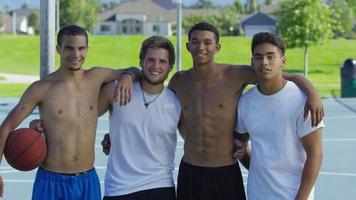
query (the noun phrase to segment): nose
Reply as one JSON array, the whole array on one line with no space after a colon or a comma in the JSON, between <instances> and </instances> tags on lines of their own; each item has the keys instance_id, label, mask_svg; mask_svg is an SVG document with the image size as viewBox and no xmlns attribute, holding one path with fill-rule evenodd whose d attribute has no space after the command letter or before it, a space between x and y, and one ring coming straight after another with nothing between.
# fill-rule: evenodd
<instances>
[{"instance_id":1,"label":"nose","mask_svg":"<svg viewBox=\"0 0 356 200\"><path fill-rule=\"evenodd\" d=\"M204 49L204 43L203 42L199 42L198 45L198 49L200 50Z\"/></svg>"},{"instance_id":2,"label":"nose","mask_svg":"<svg viewBox=\"0 0 356 200\"><path fill-rule=\"evenodd\" d=\"M158 59L156 60L154 60L153 65L154 68L158 68L160 65L160 63Z\"/></svg>"},{"instance_id":3,"label":"nose","mask_svg":"<svg viewBox=\"0 0 356 200\"><path fill-rule=\"evenodd\" d=\"M263 56L262 63L263 65L267 65L269 61L268 60L267 56Z\"/></svg>"}]
</instances>

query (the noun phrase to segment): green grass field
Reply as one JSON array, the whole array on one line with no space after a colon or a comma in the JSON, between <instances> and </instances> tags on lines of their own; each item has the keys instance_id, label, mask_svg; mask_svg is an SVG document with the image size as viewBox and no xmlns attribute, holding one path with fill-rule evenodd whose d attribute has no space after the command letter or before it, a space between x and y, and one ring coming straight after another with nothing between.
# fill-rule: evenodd
<instances>
[{"instance_id":1,"label":"green grass field","mask_svg":"<svg viewBox=\"0 0 356 200\"><path fill-rule=\"evenodd\" d=\"M331 96L332 92L338 95L340 92L340 68L346 58L356 57L356 40L349 40L340 39L336 40L332 40L326 45L310 48L309 65L309 78L317 87L323 97ZM92 66L106 66L115 68L119 68L129 66L138 66L139 61L138 58L140 44L147 36L90 36L89 47L89 51L84 68L88 68ZM39 74L39 65L40 61L39 50L40 41L38 36L6 36L0 36L0 73L8 73L31 74L35 75ZM216 61L224 63L245 64L249 64L251 55L250 48L251 38L243 37L221 37L222 50L216 56ZM288 49L286 54L287 58L286 72L303 74L303 49ZM0 84L0 96L16 96L21 95L27 84ZM182 56L182 63L185 69L192 66L191 58L183 43ZM175 37L170 37L174 44L176 43ZM58 67L58 55L56 55L56 64ZM188 40L186 37L182 39L184 43Z\"/></svg>"}]
</instances>

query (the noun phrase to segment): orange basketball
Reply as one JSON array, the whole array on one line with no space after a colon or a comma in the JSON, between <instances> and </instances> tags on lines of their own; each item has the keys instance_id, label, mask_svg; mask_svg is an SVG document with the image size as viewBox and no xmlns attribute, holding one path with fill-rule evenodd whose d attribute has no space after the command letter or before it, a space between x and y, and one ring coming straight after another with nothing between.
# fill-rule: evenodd
<instances>
[{"instance_id":1,"label":"orange basketball","mask_svg":"<svg viewBox=\"0 0 356 200\"><path fill-rule=\"evenodd\" d=\"M29 128L23 128L13 131L9 136L5 148L4 154L7 161L12 167L18 170L25 171L32 170L36 168L42 163L45 158L47 151L47 147L45 139L41 134L34 130Z\"/></svg>"}]
</instances>

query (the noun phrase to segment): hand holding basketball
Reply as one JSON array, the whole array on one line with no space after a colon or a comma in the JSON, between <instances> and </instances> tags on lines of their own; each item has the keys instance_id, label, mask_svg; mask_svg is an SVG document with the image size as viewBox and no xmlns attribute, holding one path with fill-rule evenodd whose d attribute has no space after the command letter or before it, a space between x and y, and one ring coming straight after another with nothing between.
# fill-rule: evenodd
<instances>
[{"instance_id":1,"label":"hand holding basketball","mask_svg":"<svg viewBox=\"0 0 356 200\"><path fill-rule=\"evenodd\" d=\"M9 164L14 168L18 170L25 171L32 170L36 168L42 163L46 156L47 151L47 147L45 139L40 133L32 129L28 128L22 128L14 131L10 134L7 140L4 153L6 159Z\"/></svg>"}]
</instances>

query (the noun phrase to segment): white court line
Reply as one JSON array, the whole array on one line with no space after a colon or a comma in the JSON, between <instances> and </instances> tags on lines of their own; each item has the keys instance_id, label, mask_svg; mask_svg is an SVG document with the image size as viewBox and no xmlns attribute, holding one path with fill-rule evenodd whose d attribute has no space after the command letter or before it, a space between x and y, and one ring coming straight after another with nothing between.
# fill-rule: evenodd
<instances>
[{"instance_id":1,"label":"white court line","mask_svg":"<svg viewBox=\"0 0 356 200\"><path fill-rule=\"evenodd\" d=\"M318 174L322 175L335 176L347 176L356 177L356 174L354 173L344 173L330 172L321 172Z\"/></svg>"},{"instance_id":2,"label":"white court line","mask_svg":"<svg viewBox=\"0 0 356 200\"><path fill-rule=\"evenodd\" d=\"M325 117L322 119L327 120L332 119L330 120L335 119L355 119L356 117L356 115L351 115L347 116L339 116Z\"/></svg>"},{"instance_id":3,"label":"white court line","mask_svg":"<svg viewBox=\"0 0 356 200\"><path fill-rule=\"evenodd\" d=\"M340 142L356 142L356 138L324 138L323 141Z\"/></svg>"}]
</instances>

